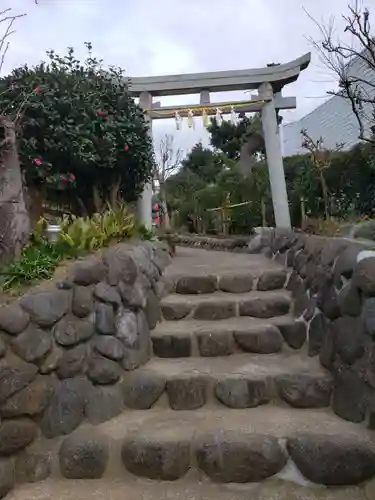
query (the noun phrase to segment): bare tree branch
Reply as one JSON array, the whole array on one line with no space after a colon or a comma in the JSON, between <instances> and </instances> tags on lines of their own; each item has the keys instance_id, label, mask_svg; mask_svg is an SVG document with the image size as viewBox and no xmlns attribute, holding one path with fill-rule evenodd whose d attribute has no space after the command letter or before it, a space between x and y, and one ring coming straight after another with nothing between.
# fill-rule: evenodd
<instances>
[{"instance_id":1,"label":"bare tree branch","mask_svg":"<svg viewBox=\"0 0 375 500\"><path fill-rule=\"evenodd\" d=\"M322 62L338 80L339 89L328 93L342 98L350 102L351 109L357 120L359 131L358 139L375 144L375 134L368 135L368 124L375 120L375 77L371 78L375 73L375 42L370 21L370 11L363 7L361 0L354 0L352 5L348 5L348 15L341 15L345 23L344 34L350 35L349 42L336 37L334 27L334 21L332 17L327 24L323 25L318 22L305 10L307 14L320 31L320 40L315 40L310 37L308 39L317 52ZM353 63L363 65L364 71L359 75Z\"/></svg>"},{"instance_id":2,"label":"bare tree branch","mask_svg":"<svg viewBox=\"0 0 375 500\"><path fill-rule=\"evenodd\" d=\"M9 48L9 43L8 38L16 31L11 29L16 19L26 16L26 14L11 15L7 15L13 9L9 8L0 12L0 24L4 23L8 23L4 34L0 38L0 73L2 70L6 54Z\"/></svg>"}]
</instances>

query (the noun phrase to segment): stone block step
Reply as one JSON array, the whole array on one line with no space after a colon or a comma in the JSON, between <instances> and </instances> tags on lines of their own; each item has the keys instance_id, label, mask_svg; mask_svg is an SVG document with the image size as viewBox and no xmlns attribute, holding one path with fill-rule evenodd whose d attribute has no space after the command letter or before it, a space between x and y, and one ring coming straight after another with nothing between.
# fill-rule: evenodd
<instances>
[{"instance_id":1,"label":"stone block step","mask_svg":"<svg viewBox=\"0 0 375 500\"><path fill-rule=\"evenodd\" d=\"M169 407L175 410L195 410L206 405L219 407L223 405L229 408L253 408L263 404L274 402L299 408L329 407L332 389L331 376L321 367L317 358L304 357L291 353L262 355L252 354L235 354L230 357L166 359L154 358L145 367L130 373L123 384L124 403L128 408L143 409Z\"/></svg>"},{"instance_id":2,"label":"stone block step","mask_svg":"<svg viewBox=\"0 0 375 500\"><path fill-rule=\"evenodd\" d=\"M333 489L322 488L304 484L299 484L277 478L257 484L213 484L199 478L192 477L194 473L189 472L185 478L172 482L161 482L124 475L124 478L104 478L97 480L89 480L71 481L64 479L45 480L41 483L27 484L20 486L8 496L6 500L100 500L104 498L110 500L270 500L374 500L375 482L362 486L337 487Z\"/></svg>"},{"instance_id":3,"label":"stone block step","mask_svg":"<svg viewBox=\"0 0 375 500\"><path fill-rule=\"evenodd\" d=\"M355 485L369 480L375 476L375 450L374 433L352 423L341 420L327 410L311 410L307 412L269 406L252 409L251 413L245 410L222 410L202 409L195 412L159 410L149 412L139 411L129 411L112 420L95 427L86 426L54 442L53 478L60 473L67 479L82 479L123 480L125 484L130 485L134 476L160 481L167 481L166 488L174 481L185 480L186 484L239 483L259 483L264 480L282 478L306 484L310 482L330 486ZM55 498L63 498L56 489ZM300 498L314 498L308 495Z\"/></svg>"},{"instance_id":4,"label":"stone block step","mask_svg":"<svg viewBox=\"0 0 375 500\"><path fill-rule=\"evenodd\" d=\"M302 321L298 321L292 316L287 315L266 319L247 317L235 317L219 321L202 321L196 320L166 321L159 323L152 333L153 350L155 355L162 358L177 358L195 356L212 357L229 355L239 352L249 352L263 354L268 354L281 351L283 344L295 349L301 348L307 339L306 324Z\"/></svg>"},{"instance_id":5,"label":"stone block step","mask_svg":"<svg viewBox=\"0 0 375 500\"><path fill-rule=\"evenodd\" d=\"M219 290L230 293L245 293L254 290L259 290L264 291L282 289L286 283L288 272L284 269L267 269L257 273L244 270L235 270L223 272L217 271L211 274L200 273L177 276L169 280L169 290L179 294L209 294Z\"/></svg>"},{"instance_id":6,"label":"stone block step","mask_svg":"<svg viewBox=\"0 0 375 500\"><path fill-rule=\"evenodd\" d=\"M290 312L292 302L290 292L286 290L280 290L276 291L253 291L245 293L229 293L218 291L208 294L187 295L175 294L171 294L161 300L161 308L164 319L168 321L175 321L183 319L192 319L210 321L227 319L232 317L243 316L262 318L264 319L287 314Z\"/></svg>"}]
</instances>

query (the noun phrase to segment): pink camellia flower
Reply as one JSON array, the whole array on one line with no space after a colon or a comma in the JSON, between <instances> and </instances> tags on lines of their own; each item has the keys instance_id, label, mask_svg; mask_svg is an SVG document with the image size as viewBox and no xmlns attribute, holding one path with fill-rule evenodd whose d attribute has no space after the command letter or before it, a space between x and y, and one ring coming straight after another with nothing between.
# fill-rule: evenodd
<instances>
[{"instance_id":1,"label":"pink camellia flower","mask_svg":"<svg viewBox=\"0 0 375 500\"><path fill-rule=\"evenodd\" d=\"M126 143L124 146L124 150L127 152L129 149L129 147Z\"/></svg>"},{"instance_id":2,"label":"pink camellia flower","mask_svg":"<svg viewBox=\"0 0 375 500\"><path fill-rule=\"evenodd\" d=\"M40 87L36 87L34 90L34 91L36 94L40 94L41 92L41 88Z\"/></svg>"},{"instance_id":3,"label":"pink camellia flower","mask_svg":"<svg viewBox=\"0 0 375 500\"><path fill-rule=\"evenodd\" d=\"M71 173L70 176L70 180L73 181L76 179L75 175Z\"/></svg>"},{"instance_id":4,"label":"pink camellia flower","mask_svg":"<svg viewBox=\"0 0 375 500\"><path fill-rule=\"evenodd\" d=\"M66 181L67 183L67 179L65 175L61 175L60 178L61 181L65 183Z\"/></svg>"},{"instance_id":5,"label":"pink camellia flower","mask_svg":"<svg viewBox=\"0 0 375 500\"><path fill-rule=\"evenodd\" d=\"M97 112L97 116L103 116L104 114L102 110L98 110Z\"/></svg>"},{"instance_id":6,"label":"pink camellia flower","mask_svg":"<svg viewBox=\"0 0 375 500\"><path fill-rule=\"evenodd\" d=\"M35 164L39 166L39 164L40 166L42 162L41 161L39 158L35 158L34 161Z\"/></svg>"}]
</instances>

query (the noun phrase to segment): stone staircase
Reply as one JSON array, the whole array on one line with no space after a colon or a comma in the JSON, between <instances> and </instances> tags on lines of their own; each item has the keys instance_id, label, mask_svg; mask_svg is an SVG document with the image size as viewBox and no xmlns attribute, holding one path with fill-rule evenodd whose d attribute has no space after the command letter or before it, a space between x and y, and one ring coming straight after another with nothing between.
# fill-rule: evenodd
<instances>
[{"instance_id":1,"label":"stone staircase","mask_svg":"<svg viewBox=\"0 0 375 500\"><path fill-rule=\"evenodd\" d=\"M166 295L161 304L163 319L152 333L153 357L146 365L130 373L123 384L124 401L127 408L121 415L97 426L85 425L68 437L38 443L39 447L52 445L56 458L52 478L40 483L20 487L10 494L9 500L95 499L104 497L108 500L127 499L235 500L375 500L375 460L374 433L359 425L341 419L329 409L333 382L329 373L320 365L318 357L309 357L306 349L307 331L305 321L294 318L292 298L285 286L290 276L282 266L262 256L178 248L177 255L165 274Z\"/></svg>"}]
</instances>

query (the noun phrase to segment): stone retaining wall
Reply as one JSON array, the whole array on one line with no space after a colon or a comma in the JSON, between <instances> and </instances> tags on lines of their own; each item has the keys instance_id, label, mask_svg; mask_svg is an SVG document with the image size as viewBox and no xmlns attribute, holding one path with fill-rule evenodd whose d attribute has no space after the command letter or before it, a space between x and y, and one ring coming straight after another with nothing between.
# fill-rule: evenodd
<instances>
[{"instance_id":1,"label":"stone retaining wall","mask_svg":"<svg viewBox=\"0 0 375 500\"><path fill-rule=\"evenodd\" d=\"M241 236L224 238L195 235L184 235L172 234L167 237L171 241L176 245L192 247L212 250L248 253L248 245L250 236Z\"/></svg>"},{"instance_id":2,"label":"stone retaining wall","mask_svg":"<svg viewBox=\"0 0 375 500\"><path fill-rule=\"evenodd\" d=\"M295 316L306 322L308 329L307 351L309 356L318 356L322 365L332 372L334 384L331 404L334 412L343 419L358 423L364 422L371 428L375 428L375 250L374 243L342 238L329 238L299 233L268 229L248 240L248 245L241 248L241 252L254 253L261 253L274 259L293 271L285 287L293 294ZM177 244L222 250L233 250L229 240L224 240L201 237L179 237L175 239Z\"/></svg>"},{"instance_id":3,"label":"stone retaining wall","mask_svg":"<svg viewBox=\"0 0 375 500\"><path fill-rule=\"evenodd\" d=\"M129 372L146 363L151 355L150 330L154 328L160 316L159 300L164 291L160 277L170 258L168 251L160 244L144 242L137 244L120 244L105 250L100 254L76 261L67 270L66 279L50 283L47 288L37 288L0 309L0 499L4 496L14 482L14 474L22 480L33 480L49 474L47 457L22 451L41 434L48 438L71 433L85 418L95 425L116 416L123 410L123 385Z\"/></svg>"}]
</instances>

